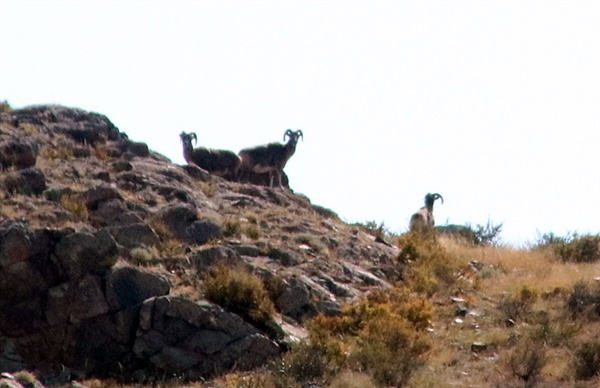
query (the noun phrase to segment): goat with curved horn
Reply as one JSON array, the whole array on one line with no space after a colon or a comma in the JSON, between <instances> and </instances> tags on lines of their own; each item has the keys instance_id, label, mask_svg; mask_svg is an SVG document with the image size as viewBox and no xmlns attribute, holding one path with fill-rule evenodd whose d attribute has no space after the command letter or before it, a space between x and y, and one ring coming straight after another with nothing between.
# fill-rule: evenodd
<instances>
[{"instance_id":1,"label":"goat with curved horn","mask_svg":"<svg viewBox=\"0 0 600 388\"><path fill-rule=\"evenodd\" d=\"M197 144L197 136L195 132L189 133L181 132L180 137L183 147L183 154L185 159L188 164L194 164L210 173L232 180L236 180L238 176L241 163L241 159L234 152L227 150L221 150L202 147L194 148L192 144L192 140Z\"/></svg>"},{"instance_id":2,"label":"goat with curved horn","mask_svg":"<svg viewBox=\"0 0 600 388\"><path fill-rule=\"evenodd\" d=\"M442 196L437 193L427 193L424 199L425 205L412 215L410 220L409 227L411 231L421 231L427 229L432 229L435 224L433 213L433 207L434 203L437 199L441 199L442 205L444 201Z\"/></svg>"},{"instance_id":3,"label":"goat with curved horn","mask_svg":"<svg viewBox=\"0 0 600 388\"><path fill-rule=\"evenodd\" d=\"M251 173L263 174L270 173L270 187L273 187L273 182L275 177L277 178L278 186L283 189L282 180L283 170L287 162L295 152L297 143L299 138L303 138L303 134L301 130L293 131L289 129L284 132L284 140L288 139L287 143L283 144L279 143L271 143L264 145L243 149L238 154L241 159L241 164L240 181L243 181Z\"/></svg>"}]
</instances>

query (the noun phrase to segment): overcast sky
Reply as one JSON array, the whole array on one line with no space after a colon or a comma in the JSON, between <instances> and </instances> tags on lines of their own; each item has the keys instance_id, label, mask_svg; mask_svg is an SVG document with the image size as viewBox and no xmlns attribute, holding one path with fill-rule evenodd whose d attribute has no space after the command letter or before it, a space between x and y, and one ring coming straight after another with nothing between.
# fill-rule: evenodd
<instances>
[{"instance_id":1,"label":"overcast sky","mask_svg":"<svg viewBox=\"0 0 600 388\"><path fill-rule=\"evenodd\" d=\"M375 220L397 233L406 231L411 214L423 205L424 194L438 191L446 201L435 205L436 223L504 223L502 241L517 245L534 240L539 233L600 233L600 1L284 1L54 1L0 0L0 98L16 108L34 104L55 103L103 113L133 140L142 141L180 165L184 163L178 133L196 131L200 145L231 150L281 140L286 129L302 129L304 137L286 168L292 188L351 222Z\"/></svg>"}]
</instances>

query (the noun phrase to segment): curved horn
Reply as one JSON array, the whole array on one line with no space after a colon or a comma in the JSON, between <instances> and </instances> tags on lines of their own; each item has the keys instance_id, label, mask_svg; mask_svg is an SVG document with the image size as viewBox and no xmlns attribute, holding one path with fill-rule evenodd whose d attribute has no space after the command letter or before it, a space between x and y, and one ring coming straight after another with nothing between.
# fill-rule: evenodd
<instances>
[{"instance_id":1,"label":"curved horn","mask_svg":"<svg viewBox=\"0 0 600 388\"><path fill-rule=\"evenodd\" d=\"M190 139L194 139L194 144L197 144L197 137L196 133L193 132L189 134Z\"/></svg>"},{"instance_id":2,"label":"curved horn","mask_svg":"<svg viewBox=\"0 0 600 388\"><path fill-rule=\"evenodd\" d=\"M299 128L296 132L296 137L299 137L303 139L303 134L301 130Z\"/></svg>"},{"instance_id":3,"label":"curved horn","mask_svg":"<svg viewBox=\"0 0 600 388\"><path fill-rule=\"evenodd\" d=\"M444 203L444 199L443 198L440 194L436 193L434 193L433 196L434 196L434 200L441 199L441 203L443 204Z\"/></svg>"}]
</instances>

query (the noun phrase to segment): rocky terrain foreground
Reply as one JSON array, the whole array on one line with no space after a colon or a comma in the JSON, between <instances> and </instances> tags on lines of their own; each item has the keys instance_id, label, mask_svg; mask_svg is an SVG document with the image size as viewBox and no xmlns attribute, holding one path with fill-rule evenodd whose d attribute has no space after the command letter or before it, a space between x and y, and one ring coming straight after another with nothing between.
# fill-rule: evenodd
<instances>
[{"instance_id":1,"label":"rocky terrain foreground","mask_svg":"<svg viewBox=\"0 0 600 388\"><path fill-rule=\"evenodd\" d=\"M318 313L338 315L341 305L360 297L367 290L387 287L403 273L397 260L399 249L376 239L362 228L344 223L332 211L311 203L309 198L289 190L273 189L257 184L241 184L221 179L193 166L180 166L149 149L145 143L131 140L103 115L60 106L37 106L0 113L0 367L1 372L35 370L46 376L48 384L61 384L74 378L120 374L137 381L150 381L167 376L205 379L232 369L241 370L261 366L307 334L301 324ZM206 300L201 283L208 272L221 265L231 268L243 267L277 289L274 300L277 313L265 325ZM173 143L178 141L177 133L173 132Z\"/></svg>"}]
</instances>

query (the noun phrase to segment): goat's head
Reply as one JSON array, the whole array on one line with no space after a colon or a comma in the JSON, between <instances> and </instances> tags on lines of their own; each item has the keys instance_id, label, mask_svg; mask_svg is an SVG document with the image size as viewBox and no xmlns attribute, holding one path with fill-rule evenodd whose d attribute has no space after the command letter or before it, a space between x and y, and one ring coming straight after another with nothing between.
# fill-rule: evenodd
<instances>
[{"instance_id":1,"label":"goat's head","mask_svg":"<svg viewBox=\"0 0 600 388\"><path fill-rule=\"evenodd\" d=\"M183 131L180 135L180 139L184 146L191 146L192 144L192 139L194 140L194 144L198 143L197 142L197 136L194 132L187 134L184 132Z\"/></svg>"},{"instance_id":2,"label":"goat's head","mask_svg":"<svg viewBox=\"0 0 600 388\"><path fill-rule=\"evenodd\" d=\"M302 138L303 140L303 134L301 130L299 129L296 131L295 132L290 129L288 129L284 134L283 140L285 143L286 137L289 137L291 143L296 144L298 140L298 138Z\"/></svg>"},{"instance_id":3,"label":"goat's head","mask_svg":"<svg viewBox=\"0 0 600 388\"><path fill-rule=\"evenodd\" d=\"M435 201L435 200L440 199L442 204L444 203L443 197L439 194L437 193L433 193L435 194L428 193L425 197L425 205L429 207L432 207Z\"/></svg>"}]
</instances>

